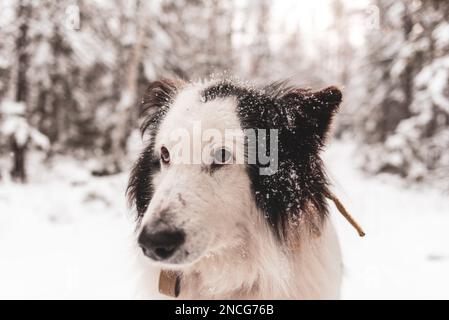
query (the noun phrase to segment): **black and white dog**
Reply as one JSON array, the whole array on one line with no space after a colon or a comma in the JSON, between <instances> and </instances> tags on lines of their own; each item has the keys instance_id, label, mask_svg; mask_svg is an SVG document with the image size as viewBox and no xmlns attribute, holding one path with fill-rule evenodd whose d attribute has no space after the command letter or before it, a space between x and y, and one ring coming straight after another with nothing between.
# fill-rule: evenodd
<instances>
[{"instance_id":1,"label":"black and white dog","mask_svg":"<svg viewBox=\"0 0 449 320\"><path fill-rule=\"evenodd\" d=\"M326 194L330 191L320 155L332 118L342 100L340 89L332 87L316 92L288 86L285 82L277 82L261 89L226 80L193 83L163 80L152 83L146 91L142 104L143 117L142 134L148 135L147 144L133 168L129 182L128 195L138 214L138 244L142 251L145 292L149 297L157 297L159 270L176 272L176 296L187 299L333 299L340 297L342 266L339 244L334 228L327 216Z\"/></svg>"}]
</instances>

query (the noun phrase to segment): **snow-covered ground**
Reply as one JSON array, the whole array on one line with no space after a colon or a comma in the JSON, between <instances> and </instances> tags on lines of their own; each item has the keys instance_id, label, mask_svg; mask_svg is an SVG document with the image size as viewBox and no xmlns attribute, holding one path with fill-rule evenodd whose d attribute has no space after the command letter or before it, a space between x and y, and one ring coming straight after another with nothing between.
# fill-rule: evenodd
<instances>
[{"instance_id":1,"label":"snow-covered ground","mask_svg":"<svg viewBox=\"0 0 449 320\"><path fill-rule=\"evenodd\" d=\"M342 243L345 271L343 298L348 299L449 299L449 196L441 192L423 187L407 188L392 177L371 177L363 175L354 166L357 150L353 145L334 142L333 146L324 154L329 173L334 182L334 189L353 216L357 218L367 234L365 238L360 238L352 228L336 210L331 211L336 222Z\"/></svg>"},{"instance_id":2,"label":"snow-covered ground","mask_svg":"<svg viewBox=\"0 0 449 320\"><path fill-rule=\"evenodd\" d=\"M86 170L80 169L76 163L62 161L63 165L58 165L49 173L36 172L32 175L36 181L23 186L15 184L0 184L0 298L41 298L72 299L85 298L90 299L103 298L120 299L132 298L134 294L133 277L133 250L129 250L132 243L133 219L127 211L124 195L127 179L125 175L103 178L91 178Z\"/></svg>"},{"instance_id":3,"label":"snow-covered ground","mask_svg":"<svg viewBox=\"0 0 449 320\"><path fill-rule=\"evenodd\" d=\"M126 208L124 197L127 175L93 179L77 162L60 160L54 162L51 170L40 166L31 171L32 181L25 186L0 182L0 298L132 298L135 292L133 267L133 222ZM324 156L335 185L335 191L364 228L368 236L360 239L348 223L333 208L332 215L337 224L343 248L345 271L343 298L363 299L368 298L382 299L405 298L449 298L449 197L436 190L429 190L423 187L407 189L390 177L366 177L355 168L354 154L356 150L352 145L334 142Z\"/></svg>"}]
</instances>

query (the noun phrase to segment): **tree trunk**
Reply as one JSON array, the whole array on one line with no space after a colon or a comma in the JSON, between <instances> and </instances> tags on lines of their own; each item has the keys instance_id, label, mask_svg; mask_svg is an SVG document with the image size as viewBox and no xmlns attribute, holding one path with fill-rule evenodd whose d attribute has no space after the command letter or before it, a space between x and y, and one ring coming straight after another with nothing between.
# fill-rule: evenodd
<instances>
[{"instance_id":1,"label":"tree trunk","mask_svg":"<svg viewBox=\"0 0 449 320\"><path fill-rule=\"evenodd\" d=\"M141 55L143 32L142 19L140 18L142 15L140 1L137 1L135 9L136 11L136 39L130 50L129 59L124 73L125 79L120 94L120 99L116 107L116 112L114 124L111 134L111 149L112 167L113 173L119 172L123 170L123 162L126 156L127 141L129 136L131 111L136 102L137 87L140 59L141 61Z\"/></svg>"},{"instance_id":2,"label":"tree trunk","mask_svg":"<svg viewBox=\"0 0 449 320\"><path fill-rule=\"evenodd\" d=\"M28 93L28 84L27 80L26 75L29 65L29 56L27 50L28 43L29 41L28 36L29 22L31 15L31 7L29 4L25 4L24 1L20 1L18 6L17 19L20 21L19 34L18 38L16 40L16 53L18 58L17 63L17 72L16 101L25 103L27 99Z\"/></svg>"},{"instance_id":3,"label":"tree trunk","mask_svg":"<svg viewBox=\"0 0 449 320\"><path fill-rule=\"evenodd\" d=\"M256 22L257 35L255 36L255 40L252 46L252 60L250 66L250 73L253 77L261 79L265 76L263 73L264 68L263 66L269 63L271 54L268 36L269 30L268 31L269 25L270 3L266 0L261 1L257 11Z\"/></svg>"},{"instance_id":4,"label":"tree trunk","mask_svg":"<svg viewBox=\"0 0 449 320\"><path fill-rule=\"evenodd\" d=\"M11 177L14 181L18 182L25 183L27 178L26 173L25 166L26 160L27 142L22 145L17 142L14 136L11 136L10 147L13 154L13 166L11 170Z\"/></svg>"},{"instance_id":5,"label":"tree trunk","mask_svg":"<svg viewBox=\"0 0 449 320\"><path fill-rule=\"evenodd\" d=\"M20 1L17 14L17 18L20 22L19 35L16 41L16 53L18 58L17 62L16 95L16 101L26 104L28 96L28 90L27 71L29 67L29 56L27 50L29 40L28 33L30 19L32 10L30 5L23 2L25 1ZM10 147L13 154L13 166L11 172L11 177L15 180L23 183L26 182L26 165L25 161L26 157L28 143L19 144L13 132L10 138Z\"/></svg>"}]
</instances>

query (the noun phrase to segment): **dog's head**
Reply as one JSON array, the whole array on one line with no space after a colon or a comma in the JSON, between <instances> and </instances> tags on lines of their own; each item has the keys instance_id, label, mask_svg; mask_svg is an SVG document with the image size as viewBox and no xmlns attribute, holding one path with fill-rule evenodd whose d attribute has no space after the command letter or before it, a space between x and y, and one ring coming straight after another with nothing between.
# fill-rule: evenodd
<instances>
[{"instance_id":1,"label":"dog's head","mask_svg":"<svg viewBox=\"0 0 449 320\"><path fill-rule=\"evenodd\" d=\"M144 252L151 260L173 267L180 267L191 264L206 256L217 253L230 247L245 246L252 237L250 230L261 221L271 227L274 235L282 241L291 221L297 220L305 210L312 207L317 215L316 219L321 220L327 212L324 197L328 187L319 154L333 115L341 101L341 92L333 87L316 92L289 87L280 82L260 89L252 88L227 81L204 83L186 83L163 80L152 83L147 90L142 103L143 117L142 134L148 134L147 144L132 170L128 188L129 201L136 206L139 218L138 241Z\"/></svg>"}]
</instances>

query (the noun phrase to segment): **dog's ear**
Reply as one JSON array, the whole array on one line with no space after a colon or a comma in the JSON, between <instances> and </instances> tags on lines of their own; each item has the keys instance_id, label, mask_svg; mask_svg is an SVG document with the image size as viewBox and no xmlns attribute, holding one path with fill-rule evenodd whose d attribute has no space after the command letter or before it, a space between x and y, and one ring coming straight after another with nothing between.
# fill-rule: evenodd
<instances>
[{"instance_id":1,"label":"dog's ear","mask_svg":"<svg viewBox=\"0 0 449 320\"><path fill-rule=\"evenodd\" d=\"M337 111L342 101L342 91L336 87L333 86L317 91L306 90L302 89L292 90L284 96L285 101L288 103L290 108L294 108L298 112L299 116L295 122L295 126L302 131L306 127L308 132L318 136L320 139L320 144L324 142L326 134L328 131L334 115Z\"/></svg>"},{"instance_id":2,"label":"dog's ear","mask_svg":"<svg viewBox=\"0 0 449 320\"><path fill-rule=\"evenodd\" d=\"M168 109L170 104L173 100L176 93L181 85L181 81L176 80L163 79L152 82L147 88L142 99L141 104L140 116L143 120L141 127L142 136L147 130L152 130L156 126L157 126L161 119Z\"/></svg>"},{"instance_id":3,"label":"dog's ear","mask_svg":"<svg viewBox=\"0 0 449 320\"><path fill-rule=\"evenodd\" d=\"M322 90L312 93L308 100L308 102L306 105L306 110L316 122L318 133L323 140L330 127L334 114L337 112L342 101L342 92L336 87L332 86Z\"/></svg>"}]
</instances>

